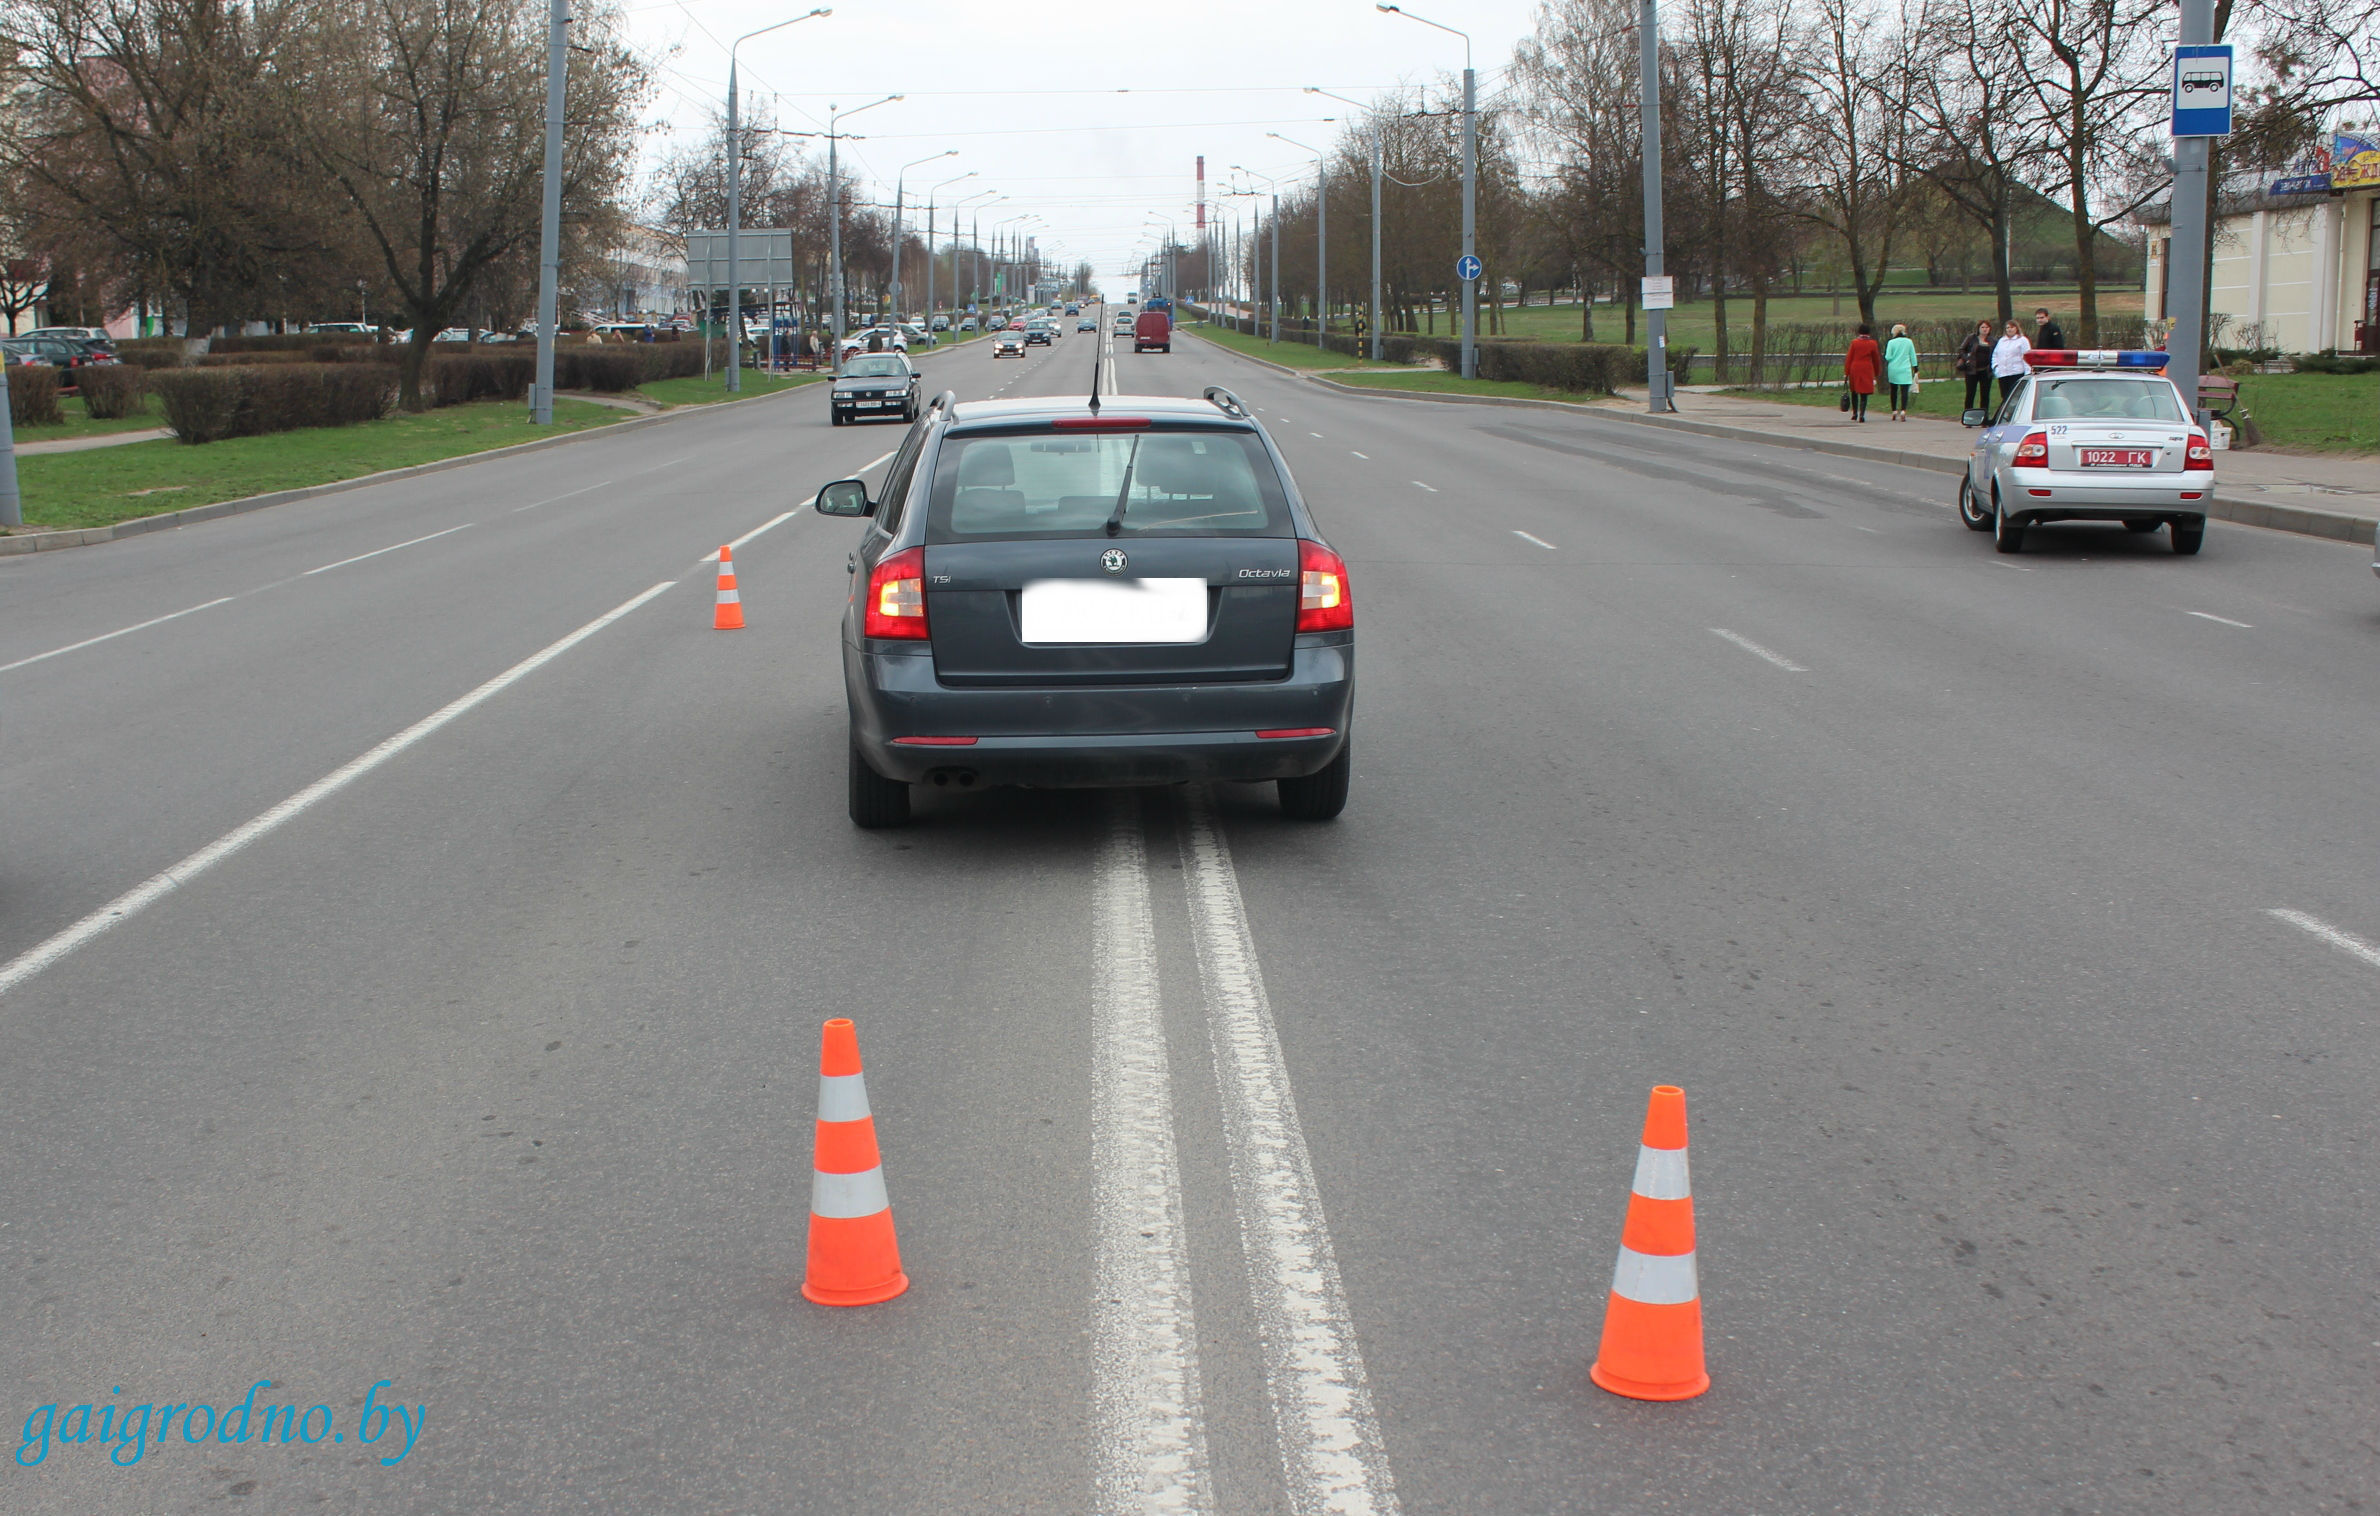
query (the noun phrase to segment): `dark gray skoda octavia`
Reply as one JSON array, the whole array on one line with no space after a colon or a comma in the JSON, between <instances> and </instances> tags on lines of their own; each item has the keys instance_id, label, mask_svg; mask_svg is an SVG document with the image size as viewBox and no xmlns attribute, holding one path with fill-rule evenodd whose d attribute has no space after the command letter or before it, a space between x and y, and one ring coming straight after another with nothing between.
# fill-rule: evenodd
<instances>
[{"instance_id":1,"label":"dark gray skoda octavia","mask_svg":"<svg viewBox=\"0 0 2380 1516\"><path fill-rule=\"evenodd\" d=\"M1345 565L1320 537L1279 453L1236 397L1212 387L1204 400L1135 396L958 404L946 394L915 424L888 468L880 500L855 479L828 484L814 502L821 514L867 518L841 638L850 714L849 807L858 826L883 828L908 820L911 785L1128 786L1200 780L1276 781L1285 814L1327 820L1342 811L1349 789L1354 625Z\"/></svg>"}]
</instances>

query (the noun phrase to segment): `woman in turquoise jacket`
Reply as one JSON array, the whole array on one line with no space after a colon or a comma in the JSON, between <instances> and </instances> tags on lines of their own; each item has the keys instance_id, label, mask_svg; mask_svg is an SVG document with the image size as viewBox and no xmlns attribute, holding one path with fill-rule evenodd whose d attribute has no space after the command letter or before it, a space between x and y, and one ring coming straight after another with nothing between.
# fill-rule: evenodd
<instances>
[{"instance_id":1,"label":"woman in turquoise jacket","mask_svg":"<svg viewBox=\"0 0 2380 1516\"><path fill-rule=\"evenodd\" d=\"M1906 421L1910 396L1918 382L1917 370L1918 356L1915 344L1908 336L1905 324L1895 324L1883 354L1886 381L1890 390L1891 420Z\"/></svg>"}]
</instances>

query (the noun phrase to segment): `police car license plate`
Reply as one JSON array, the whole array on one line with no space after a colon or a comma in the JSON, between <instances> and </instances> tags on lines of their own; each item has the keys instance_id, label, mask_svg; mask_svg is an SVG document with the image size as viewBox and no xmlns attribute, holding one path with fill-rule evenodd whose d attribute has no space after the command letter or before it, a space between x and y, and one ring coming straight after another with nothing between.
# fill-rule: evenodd
<instances>
[{"instance_id":1,"label":"police car license plate","mask_svg":"<svg viewBox=\"0 0 2380 1516\"><path fill-rule=\"evenodd\" d=\"M2154 450L2117 448L2085 448L2078 449L2080 465L2086 468L2126 468L2145 469L2153 467L2155 458Z\"/></svg>"}]
</instances>

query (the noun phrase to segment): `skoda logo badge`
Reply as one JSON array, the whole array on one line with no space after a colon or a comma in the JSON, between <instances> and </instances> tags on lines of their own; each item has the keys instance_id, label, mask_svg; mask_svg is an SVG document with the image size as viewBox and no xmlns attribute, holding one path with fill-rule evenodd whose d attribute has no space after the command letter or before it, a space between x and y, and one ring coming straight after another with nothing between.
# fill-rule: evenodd
<instances>
[{"instance_id":1,"label":"skoda logo badge","mask_svg":"<svg viewBox=\"0 0 2380 1516\"><path fill-rule=\"evenodd\" d=\"M1101 563L1104 569L1111 574L1122 572L1127 565L1127 556L1122 550L1111 548L1102 554Z\"/></svg>"}]
</instances>

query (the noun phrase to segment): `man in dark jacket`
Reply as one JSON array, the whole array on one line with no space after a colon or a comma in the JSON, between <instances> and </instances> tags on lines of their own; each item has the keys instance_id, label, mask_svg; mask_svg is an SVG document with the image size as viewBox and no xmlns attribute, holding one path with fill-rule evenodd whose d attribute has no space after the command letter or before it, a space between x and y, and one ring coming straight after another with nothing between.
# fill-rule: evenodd
<instances>
[{"instance_id":1,"label":"man in dark jacket","mask_svg":"<svg viewBox=\"0 0 2380 1516\"><path fill-rule=\"evenodd\" d=\"M2037 330L2031 345L2036 350L2061 350L2066 348L2067 344L2061 328L2052 318L2048 308L2036 308Z\"/></svg>"}]
</instances>

